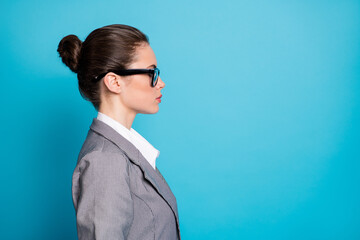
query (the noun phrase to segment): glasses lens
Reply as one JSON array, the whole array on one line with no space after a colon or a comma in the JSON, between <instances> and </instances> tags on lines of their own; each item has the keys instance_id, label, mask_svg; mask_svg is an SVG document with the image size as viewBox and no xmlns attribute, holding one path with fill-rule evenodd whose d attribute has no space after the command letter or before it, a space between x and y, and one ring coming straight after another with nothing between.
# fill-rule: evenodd
<instances>
[{"instance_id":1,"label":"glasses lens","mask_svg":"<svg viewBox=\"0 0 360 240\"><path fill-rule=\"evenodd\" d=\"M152 86L155 87L158 81L158 77L160 73L160 71L157 67L156 69L155 67L153 77Z\"/></svg>"}]
</instances>

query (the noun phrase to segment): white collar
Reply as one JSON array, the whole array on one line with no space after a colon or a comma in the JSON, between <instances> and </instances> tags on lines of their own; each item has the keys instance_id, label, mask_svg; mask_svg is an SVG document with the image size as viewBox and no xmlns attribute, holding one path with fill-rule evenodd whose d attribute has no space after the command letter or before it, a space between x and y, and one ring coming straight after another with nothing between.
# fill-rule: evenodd
<instances>
[{"instance_id":1,"label":"white collar","mask_svg":"<svg viewBox=\"0 0 360 240\"><path fill-rule=\"evenodd\" d=\"M110 117L104 113L98 112L98 114L97 119L105 123L111 127L121 135L135 146L154 169L155 169L155 162L157 157L159 156L160 152L151 145L148 141L132 128L130 130L128 129L119 122Z\"/></svg>"}]
</instances>

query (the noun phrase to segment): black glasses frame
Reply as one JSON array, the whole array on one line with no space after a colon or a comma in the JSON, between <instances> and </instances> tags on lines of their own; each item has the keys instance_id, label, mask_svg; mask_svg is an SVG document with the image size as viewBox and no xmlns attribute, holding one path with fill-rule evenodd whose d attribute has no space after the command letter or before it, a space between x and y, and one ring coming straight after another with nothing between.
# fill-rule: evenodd
<instances>
[{"instance_id":1,"label":"black glasses frame","mask_svg":"<svg viewBox=\"0 0 360 240\"><path fill-rule=\"evenodd\" d=\"M152 79L151 84L152 87L155 87L158 81L158 78L160 74L160 69L156 68L152 69L127 69L112 71L108 71L111 72L112 72L121 76L126 76L140 74L151 74ZM107 73L103 73L95 77L95 80L98 80L104 77L108 72Z\"/></svg>"}]
</instances>

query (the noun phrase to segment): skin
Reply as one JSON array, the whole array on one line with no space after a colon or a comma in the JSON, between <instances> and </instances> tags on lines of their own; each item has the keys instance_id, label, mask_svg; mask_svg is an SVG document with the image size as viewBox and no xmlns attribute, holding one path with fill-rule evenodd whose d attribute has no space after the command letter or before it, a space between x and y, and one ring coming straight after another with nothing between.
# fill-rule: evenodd
<instances>
[{"instance_id":1,"label":"skin","mask_svg":"<svg viewBox=\"0 0 360 240\"><path fill-rule=\"evenodd\" d=\"M101 102L99 107L99 111L114 119L130 130L135 117L137 113L150 114L158 113L159 107L159 103L156 99L161 95L161 91L165 86L165 84L159 76L157 85L155 87L151 87L151 77L147 74L140 74L128 76L120 76L114 73L110 72L101 80L100 91L100 96ZM132 69L143 68L151 69L157 66L157 63L155 55L149 44L144 44L137 47L133 63L127 68Z\"/></svg>"}]
</instances>

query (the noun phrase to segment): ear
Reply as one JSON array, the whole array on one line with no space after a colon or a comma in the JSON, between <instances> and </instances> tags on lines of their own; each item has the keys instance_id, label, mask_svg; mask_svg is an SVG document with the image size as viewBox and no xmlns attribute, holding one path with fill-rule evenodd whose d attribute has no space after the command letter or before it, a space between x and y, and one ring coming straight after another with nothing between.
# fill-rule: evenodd
<instances>
[{"instance_id":1,"label":"ear","mask_svg":"<svg viewBox=\"0 0 360 240\"><path fill-rule=\"evenodd\" d=\"M120 93L121 91L122 84L120 84L121 78L121 77L111 72L109 72L104 76L103 81L107 89L111 92L116 93Z\"/></svg>"}]
</instances>

